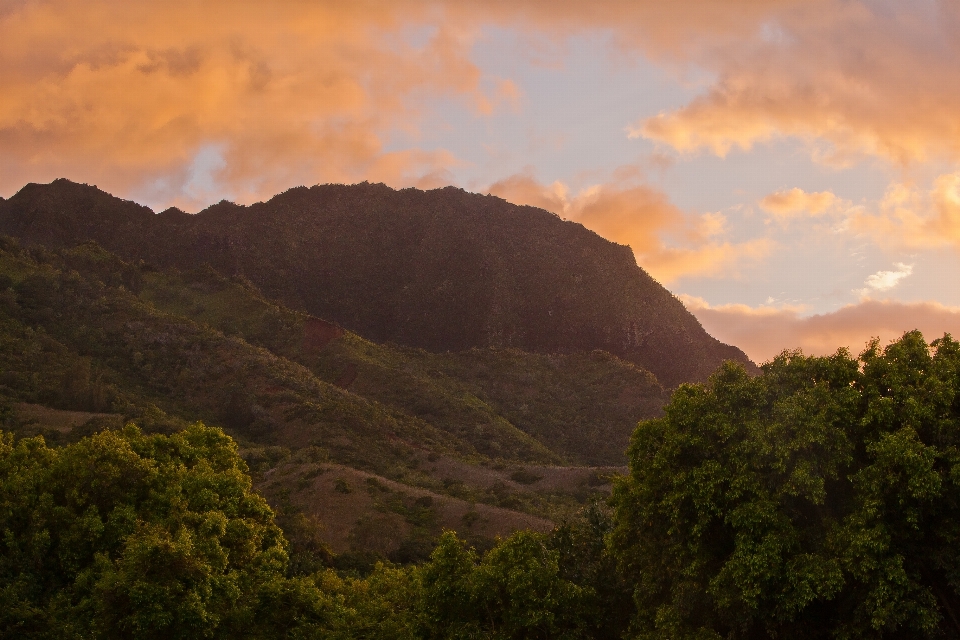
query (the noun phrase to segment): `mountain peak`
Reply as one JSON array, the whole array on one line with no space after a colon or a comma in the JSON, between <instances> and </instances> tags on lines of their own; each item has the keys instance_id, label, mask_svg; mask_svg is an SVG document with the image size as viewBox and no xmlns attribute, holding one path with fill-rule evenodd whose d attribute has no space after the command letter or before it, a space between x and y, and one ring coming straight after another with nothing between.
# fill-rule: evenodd
<instances>
[{"instance_id":1,"label":"mountain peak","mask_svg":"<svg viewBox=\"0 0 960 640\"><path fill-rule=\"evenodd\" d=\"M455 187L395 190L382 184L328 185L290 189L266 201L244 207L224 200L194 215L153 215L151 210L88 186L57 180L49 185L29 185L0 206L0 232L59 248L92 239L124 257L182 269L208 264L226 276L243 275L269 296L372 338L439 352L486 346L513 347L544 353L566 353L602 349L652 371L666 385L705 380L724 359L733 359L753 367L742 351L711 338L678 300L637 265L631 250L542 209L516 206L494 196L469 193Z\"/></svg>"}]
</instances>

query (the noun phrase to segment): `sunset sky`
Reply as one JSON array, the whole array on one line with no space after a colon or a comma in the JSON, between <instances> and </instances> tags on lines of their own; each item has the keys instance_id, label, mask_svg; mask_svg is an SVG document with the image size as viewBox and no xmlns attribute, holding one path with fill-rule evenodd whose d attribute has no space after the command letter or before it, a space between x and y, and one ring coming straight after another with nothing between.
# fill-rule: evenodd
<instances>
[{"instance_id":1,"label":"sunset sky","mask_svg":"<svg viewBox=\"0 0 960 640\"><path fill-rule=\"evenodd\" d=\"M191 212L223 199L250 204L296 185L365 181L432 189L450 184L550 210L633 248L639 264L684 301L712 334L764 362L786 347L822 355L843 345L858 353L873 335L885 342L917 327L931 340L960 327L960 3L923 0L876 2L846 0L528 1L268 2L0 0L0 196L9 197L25 184L67 177L161 210L173 204Z\"/></svg>"}]
</instances>

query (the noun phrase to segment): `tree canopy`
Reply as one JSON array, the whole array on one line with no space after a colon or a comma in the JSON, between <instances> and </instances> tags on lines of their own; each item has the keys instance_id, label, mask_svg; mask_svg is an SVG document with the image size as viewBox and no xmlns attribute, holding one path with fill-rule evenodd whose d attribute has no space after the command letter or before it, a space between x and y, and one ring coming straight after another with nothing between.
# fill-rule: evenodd
<instances>
[{"instance_id":1,"label":"tree canopy","mask_svg":"<svg viewBox=\"0 0 960 640\"><path fill-rule=\"evenodd\" d=\"M285 542L266 502L251 490L251 481L231 439L218 430L198 424L172 436L144 435L132 424L121 432L106 431L59 449L48 448L41 437L16 441L6 434L0 442L0 598L3 602L0 627L21 637L42 636L55 632L68 637L102 634L118 637L210 637L214 630L244 624L242 601L272 576L282 575L286 560Z\"/></svg>"},{"instance_id":2,"label":"tree canopy","mask_svg":"<svg viewBox=\"0 0 960 640\"><path fill-rule=\"evenodd\" d=\"M704 639L713 638L960 638L960 344L948 336L929 345L914 331L884 348L875 342L856 358L843 350L826 358L785 351L753 378L735 364L726 365L705 384L678 387L662 418L641 423L632 438L629 474L616 480L609 510L600 503L548 534L519 531L481 554L448 531L441 536L429 559L418 566L377 565L364 575L315 564L289 563L287 542L264 498L256 494L235 442L218 429L198 423L173 434L145 434L133 425L96 433L57 448L38 437L19 439L0 433L0 638L424 638L635 638ZM0 402L0 422L9 407Z\"/></svg>"},{"instance_id":3,"label":"tree canopy","mask_svg":"<svg viewBox=\"0 0 960 640\"><path fill-rule=\"evenodd\" d=\"M548 637L589 637L594 590L563 578L559 564L561 556L549 536L520 531L481 556L450 532L443 534L429 561L419 568L378 565L365 578L345 575L323 568L309 575L288 575L287 543L264 499L252 491L250 476L233 440L220 430L196 423L180 433L145 435L131 423L120 431L104 431L58 448L49 448L41 437L19 439L0 433L0 638L349 638Z\"/></svg>"},{"instance_id":4,"label":"tree canopy","mask_svg":"<svg viewBox=\"0 0 960 640\"><path fill-rule=\"evenodd\" d=\"M445 638L486 638L507 640L517 638L547 638L568 639L585 637L588 617L585 613L593 591L562 578L559 565L559 553L549 548L543 535L521 531L502 542L481 559L451 532L447 532L441 538L422 574L424 611L423 624L426 638L441 640Z\"/></svg>"},{"instance_id":5,"label":"tree canopy","mask_svg":"<svg viewBox=\"0 0 960 640\"><path fill-rule=\"evenodd\" d=\"M733 364L727 364L704 386L680 386L661 418L640 424L630 447L630 472L614 488L615 527L610 538L612 550L633 590L637 608L631 631L639 638L787 638L956 637L960 632L960 346L948 336L928 345L917 331L882 349L875 341L857 359L842 349L831 357L807 357L797 352L784 352L753 378Z\"/></svg>"}]
</instances>

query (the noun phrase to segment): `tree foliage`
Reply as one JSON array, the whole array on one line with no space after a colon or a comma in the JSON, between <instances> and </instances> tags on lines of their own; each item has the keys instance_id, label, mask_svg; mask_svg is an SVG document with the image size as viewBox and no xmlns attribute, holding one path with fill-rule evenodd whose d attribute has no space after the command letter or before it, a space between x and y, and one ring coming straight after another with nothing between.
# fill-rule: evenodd
<instances>
[{"instance_id":1,"label":"tree foliage","mask_svg":"<svg viewBox=\"0 0 960 640\"><path fill-rule=\"evenodd\" d=\"M266 502L251 490L251 479L233 441L220 430L196 423L180 433L145 435L132 423L120 431L103 431L58 448L49 448L41 437L19 439L0 433L0 638L384 638L588 638L596 605L593 589L562 577L557 545L544 535L522 531L501 542L481 557L451 532L444 534L429 561L419 567L376 566L364 579L323 569L308 575L288 576L287 544Z\"/></svg>"},{"instance_id":2,"label":"tree foliage","mask_svg":"<svg viewBox=\"0 0 960 640\"><path fill-rule=\"evenodd\" d=\"M112 637L206 637L247 622L242 615L254 605L246 601L274 576L281 575L286 562L285 544L266 501L251 491L250 478L232 440L219 431L197 424L178 434L145 436L131 424L121 432L106 431L59 449L48 448L40 437L14 441L6 434L0 444L0 596L0 627L6 636L27 637L106 635Z\"/></svg>"},{"instance_id":3,"label":"tree foliage","mask_svg":"<svg viewBox=\"0 0 960 640\"><path fill-rule=\"evenodd\" d=\"M576 516L561 523L549 535L549 546L557 551L560 577L584 588L584 597L582 603L582 615L587 624L588 636L597 640L613 640L621 638L626 630L634 610L630 585L617 567L617 561L608 540L613 524L611 511L601 501L593 501Z\"/></svg>"},{"instance_id":4,"label":"tree foliage","mask_svg":"<svg viewBox=\"0 0 960 640\"><path fill-rule=\"evenodd\" d=\"M451 532L442 535L430 561L421 570L423 611L422 624L425 637L432 639L490 638L495 639L546 638L588 638L589 621L586 605L591 599L591 590L563 578L560 573L559 554L550 548L542 535L522 530L503 541L480 558Z\"/></svg>"},{"instance_id":5,"label":"tree foliage","mask_svg":"<svg viewBox=\"0 0 960 640\"><path fill-rule=\"evenodd\" d=\"M633 585L637 609L632 630L641 638L786 638L957 637L960 625L960 345L948 336L928 346L917 331L882 349L876 341L856 359L843 350L830 357L808 357L788 351L763 367L763 375L751 378L739 367L728 363L704 386L681 386L661 418L640 424L630 448L630 475L616 483L613 500L617 517L610 541L623 573Z\"/></svg>"}]
</instances>

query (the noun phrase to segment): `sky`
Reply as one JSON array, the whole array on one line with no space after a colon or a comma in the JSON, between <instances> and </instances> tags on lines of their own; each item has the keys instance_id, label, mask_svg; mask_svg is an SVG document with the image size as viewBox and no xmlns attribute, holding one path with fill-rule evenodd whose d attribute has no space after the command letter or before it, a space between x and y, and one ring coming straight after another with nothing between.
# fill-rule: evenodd
<instances>
[{"instance_id":1,"label":"sky","mask_svg":"<svg viewBox=\"0 0 960 640\"><path fill-rule=\"evenodd\" d=\"M541 207L633 249L638 264L679 297L710 333L763 363L787 348L821 356L844 346L857 354L874 337L885 343L915 328L932 341L947 332L960 337L960 28L960 4L946 1L766 0L635 0L283 1L271 2L0 0L0 196L10 197L25 184L66 177L161 210L173 205L194 212L223 199L250 204L300 184L382 182L396 188L455 186Z\"/></svg>"}]
</instances>

